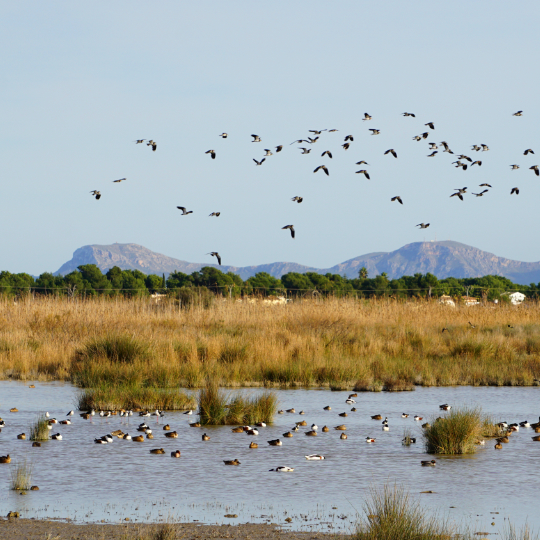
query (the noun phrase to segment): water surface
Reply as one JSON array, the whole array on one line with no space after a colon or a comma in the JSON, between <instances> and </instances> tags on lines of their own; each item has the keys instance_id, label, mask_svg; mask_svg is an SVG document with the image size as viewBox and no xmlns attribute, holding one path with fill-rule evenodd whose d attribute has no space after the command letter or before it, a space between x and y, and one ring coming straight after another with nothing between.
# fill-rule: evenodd
<instances>
[{"instance_id":1,"label":"water surface","mask_svg":"<svg viewBox=\"0 0 540 540\"><path fill-rule=\"evenodd\" d=\"M471 526L474 531L498 532L508 518L516 525L527 523L539 531L540 515L537 510L537 484L539 472L540 444L532 441L533 429L522 429L498 452L490 441L473 457L439 457L435 468L420 467L420 460L429 459L421 443L421 427L412 419L415 414L428 418L439 415L438 404L479 405L497 420L537 422L539 411L540 387L468 387L418 388L415 392L358 394L355 413L344 403L349 393L324 390L277 390L281 409L296 408L296 414L276 415L273 425L261 429L258 437L232 433L230 427L192 428L188 425L198 417L168 412L165 419L179 434L179 439L165 439L161 421L132 416L128 421L119 416L87 421L75 415L70 426L55 425L52 432L61 432L64 440L43 442L41 448L31 448L31 442L16 439L17 433L27 432L38 411L46 411L60 420L75 406L77 389L65 383L35 383L36 389L27 388L32 383L0 382L0 415L7 422L0 435L0 454L30 459L34 465L33 481L41 490L21 495L9 490L10 465L0 465L0 516L17 509L25 517L54 517L88 521L116 522L127 518L144 522L169 518L210 523L273 522L283 524L290 515L293 529L348 530L355 522L370 489L393 481L403 485L427 507ZM95 445L92 440L118 428L135 436L138 423L144 419L153 427L155 439L139 443L115 439L111 445ZM401 444L404 429L409 427L418 438L418 443L407 448ZM340 440L338 431L320 432L324 424L332 428L343 422L347 427L348 440ZM303 418L309 425L289 439L281 436ZM382 432L381 422L369 419L376 413L389 418L390 432ZM319 426L318 437L306 437L303 432L314 422ZM283 465L296 468L293 473L270 473L269 469ZM308 462L303 456L319 452L327 457L321 462ZM242 464L237 467L225 466L222 461L237 458ZM266 441L281 437L283 447L270 447ZM164 447L166 455L150 455L150 448ZM170 451L181 449L181 459L171 459ZM374 444L365 443L366 435L378 438ZM252 439L259 443L259 449L248 449ZM200 439L204 431L212 438L206 443ZM223 518L230 513L239 515L237 519ZM18 407L19 413L9 413L10 407ZM409 419L401 419L402 411L410 414ZM255 395L261 390L241 390ZM337 416L348 411L347 419ZM430 489L434 494L419 494ZM332 411L322 410L328 404Z\"/></svg>"}]
</instances>

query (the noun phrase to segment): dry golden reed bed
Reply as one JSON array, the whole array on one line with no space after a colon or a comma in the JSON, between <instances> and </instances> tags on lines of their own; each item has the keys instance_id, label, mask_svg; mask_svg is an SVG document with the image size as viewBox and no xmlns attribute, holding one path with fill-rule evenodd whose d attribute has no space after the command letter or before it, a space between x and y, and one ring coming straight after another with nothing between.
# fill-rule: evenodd
<instances>
[{"instance_id":1,"label":"dry golden reed bed","mask_svg":"<svg viewBox=\"0 0 540 540\"><path fill-rule=\"evenodd\" d=\"M209 308L180 309L172 300L156 306L150 299L93 299L27 298L17 300L0 299L0 377L27 380L71 380L81 386L92 387L103 381L158 387L184 386L199 387L209 378L228 386L255 385L323 385L377 389L398 389L402 385L533 385L540 378L540 306L535 303L519 306L489 304L470 307L460 306L454 308L427 301L361 300L349 299L299 300L279 307L220 299Z\"/></svg>"}]
</instances>

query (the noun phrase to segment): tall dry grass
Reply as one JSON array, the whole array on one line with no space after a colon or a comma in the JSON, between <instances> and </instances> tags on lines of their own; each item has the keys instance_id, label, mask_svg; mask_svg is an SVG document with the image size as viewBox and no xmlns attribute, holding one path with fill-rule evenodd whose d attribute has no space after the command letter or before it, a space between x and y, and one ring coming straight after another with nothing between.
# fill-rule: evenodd
<instances>
[{"instance_id":1,"label":"tall dry grass","mask_svg":"<svg viewBox=\"0 0 540 540\"><path fill-rule=\"evenodd\" d=\"M26 458L22 458L11 465L11 479L10 488L13 490L19 490L23 491L30 490L33 470L33 465L31 461Z\"/></svg>"},{"instance_id":2,"label":"tall dry grass","mask_svg":"<svg viewBox=\"0 0 540 540\"><path fill-rule=\"evenodd\" d=\"M208 377L224 385L300 386L327 385L368 389L405 389L415 385L531 385L540 379L540 306L536 304L513 306L504 304L454 308L427 301L332 299L299 300L283 306L274 306L218 300L208 309L198 306L181 310L173 302L156 305L149 299L97 298L92 300L29 297L16 301L0 299L0 378L48 380L71 380L84 387L93 387L102 380L142 386L171 387L175 386L200 387Z\"/></svg>"}]
</instances>

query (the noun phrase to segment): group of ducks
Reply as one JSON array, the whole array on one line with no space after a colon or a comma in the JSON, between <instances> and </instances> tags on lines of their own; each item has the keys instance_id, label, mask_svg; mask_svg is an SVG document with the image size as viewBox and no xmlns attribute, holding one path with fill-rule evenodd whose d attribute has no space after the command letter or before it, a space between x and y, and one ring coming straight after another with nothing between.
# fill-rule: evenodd
<instances>
[{"instance_id":1,"label":"group of ducks","mask_svg":"<svg viewBox=\"0 0 540 540\"><path fill-rule=\"evenodd\" d=\"M140 434L133 437L119 429L94 439L94 444L111 444L115 438L136 442L143 442L145 438L149 440L154 438L152 429L144 421L137 426L137 430ZM496 425L501 431L501 435L496 438L495 449L499 450L503 448L503 444L508 443L510 435L522 428L533 428L536 433L540 433L540 417L538 422L530 424L527 420L517 423L500 422ZM231 429L233 433L245 433L249 436L256 436L260 434L259 428L266 428L266 422L258 422L254 427L248 426L239 426ZM43 413L47 419L47 428L51 429L56 424L67 425L71 424L70 418L76 413L72 410L65 415L69 418L60 421L55 418L50 418L49 412ZM100 411L97 415L102 418L108 418L113 415L117 415L128 418L135 413L131 410L122 410L118 411ZM140 417L156 417L157 423L166 414L159 409L153 412L147 411L138 412ZM300 427L307 426L307 422L303 420L295 423L291 430L283 433L283 437L288 438L293 437L293 433L299 431ZM390 431L388 417L382 418L382 414L371 415L372 420L382 420L382 431ZM178 431L171 431L171 425L167 424L162 427L166 438L178 438ZM313 422L308 431L304 432L306 436L318 436L319 426ZM305 459L311 461L321 461L325 459L325 455L319 454L305 455ZM280 466L269 470L272 472L293 472L295 468L287 466ZM341 431L340 439L347 439L345 432L348 428L343 424L333 427L333 430ZM89 419L96 415L96 411L92 409L88 411L80 413L80 418ZM356 405L357 393L349 395L345 401L346 405ZM226 466L237 466L242 463L237 459L223 461ZM266 442L271 446L283 446L281 439L273 439ZM163 448L152 448L149 453L158 455L167 453ZM416 439L406 435L402 442L407 445L416 443ZM11 462L11 455L0 456L0 464L7 464ZM421 466L432 467L436 465L436 460L421 461ZM291 408L284 410L279 410L277 414L295 414L296 410ZM447 403L439 405L440 411L450 411L452 406ZM172 458L181 458L181 450L176 450L170 453ZM365 439L365 443L376 443L376 438L368 435ZM54 440L62 440L62 435L58 432L50 437ZM202 427L200 422L190 422L189 427ZM204 432L201 437L202 441L209 441L210 437ZM249 449L258 448L257 442L250 442ZM6 422L0 417L0 430L6 426ZM423 417L415 414L414 421L421 422ZM329 432L330 428L326 425L321 428L321 432ZM17 435L18 439L26 439L26 433ZM401 418L406 419L411 416L407 413L402 413ZM184 415L193 415L193 410L184 411ZM540 441L540 435L532 437L534 441ZM346 417L348 412L339 413L339 417ZM34 441L33 446L40 447L41 443ZM428 428L431 424L423 423L422 428ZM331 411L331 406L324 407L324 411ZM477 444L484 445L485 441L477 441ZM353 406L351 412L358 410ZM303 415L305 411L301 411L297 414Z\"/></svg>"}]
</instances>

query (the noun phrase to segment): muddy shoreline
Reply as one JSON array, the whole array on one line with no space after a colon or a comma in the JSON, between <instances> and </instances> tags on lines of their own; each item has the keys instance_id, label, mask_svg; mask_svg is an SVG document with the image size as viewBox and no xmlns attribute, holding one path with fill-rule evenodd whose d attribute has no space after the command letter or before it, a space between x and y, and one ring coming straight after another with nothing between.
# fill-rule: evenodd
<instances>
[{"instance_id":1,"label":"muddy shoreline","mask_svg":"<svg viewBox=\"0 0 540 540\"><path fill-rule=\"evenodd\" d=\"M121 524L76 524L66 521L16 518L9 519L0 518L0 540L41 540L49 538L56 540L126 540L142 538L151 539L160 525L131 523ZM281 529L278 525L272 524L212 525L207 525L191 523L180 523L174 525L176 538L184 540L215 539L227 538L233 540L267 540L288 539L309 540L322 539L329 540L338 536L344 539L344 535L315 532L298 532Z\"/></svg>"}]
</instances>

